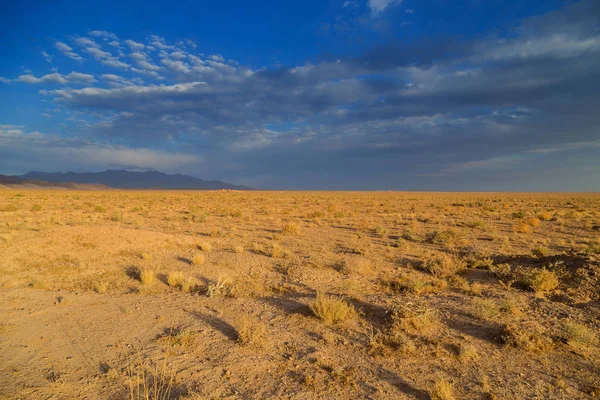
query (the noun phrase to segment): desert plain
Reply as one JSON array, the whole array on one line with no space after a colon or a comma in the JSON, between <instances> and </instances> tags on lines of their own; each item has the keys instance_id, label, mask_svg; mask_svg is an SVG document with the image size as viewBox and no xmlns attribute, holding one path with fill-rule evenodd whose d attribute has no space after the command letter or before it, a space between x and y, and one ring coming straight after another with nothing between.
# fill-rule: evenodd
<instances>
[{"instance_id":1,"label":"desert plain","mask_svg":"<svg viewBox=\"0 0 600 400\"><path fill-rule=\"evenodd\" d=\"M212 191L41 190L0 189L0 397L10 399L576 399L600 398L600 194Z\"/></svg>"}]
</instances>

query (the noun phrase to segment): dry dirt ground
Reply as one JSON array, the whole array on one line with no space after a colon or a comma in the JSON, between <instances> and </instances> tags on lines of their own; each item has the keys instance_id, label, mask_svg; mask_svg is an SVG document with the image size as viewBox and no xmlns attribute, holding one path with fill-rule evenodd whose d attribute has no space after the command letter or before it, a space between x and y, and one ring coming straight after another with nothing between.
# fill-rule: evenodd
<instances>
[{"instance_id":1,"label":"dry dirt ground","mask_svg":"<svg viewBox=\"0 0 600 400\"><path fill-rule=\"evenodd\" d=\"M588 399L600 397L600 194L544 194L128 191L42 191L0 190L0 397L12 399L107 399L148 398L203 399L352 399Z\"/></svg>"}]
</instances>

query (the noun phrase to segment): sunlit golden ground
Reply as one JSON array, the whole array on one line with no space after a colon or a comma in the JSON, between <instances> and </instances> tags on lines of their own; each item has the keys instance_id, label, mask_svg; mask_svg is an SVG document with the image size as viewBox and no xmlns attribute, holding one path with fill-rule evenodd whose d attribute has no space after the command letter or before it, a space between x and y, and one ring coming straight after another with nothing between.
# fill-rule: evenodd
<instances>
[{"instance_id":1,"label":"sunlit golden ground","mask_svg":"<svg viewBox=\"0 0 600 400\"><path fill-rule=\"evenodd\" d=\"M9 398L133 398L147 389L149 398L169 391L171 398L286 398L547 399L597 398L600 394L600 358L598 335L600 324L600 194L484 194L292 192L52 191L2 190L0 196L0 394Z\"/></svg>"}]
</instances>

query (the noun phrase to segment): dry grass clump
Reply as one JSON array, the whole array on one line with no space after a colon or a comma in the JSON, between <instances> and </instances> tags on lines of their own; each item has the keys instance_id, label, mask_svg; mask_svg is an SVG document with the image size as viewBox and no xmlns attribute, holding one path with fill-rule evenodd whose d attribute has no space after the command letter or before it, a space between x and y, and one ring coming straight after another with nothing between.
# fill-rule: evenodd
<instances>
[{"instance_id":1,"label":"dry grass clump","mask_svg":"<svg viewBox=\"0 0 600 400\"><path fill-rule=\"evenodd\" d=\"M311 310L315 316L322 320L327 324L334 324L348 319L352 319L355 315L355 311L353 306L348 304L341 298L329 296L318 293L316 299L309 305Z\"/></svg>"},{"instance_id":2,"label":"dry grass clump","mask_svg":"<svg viewBox=\"0 0 600 400\"><path fill-rule=\"evenodd\" d=\"M595 332L588 328L587 326L577 323L570 322L566 324L565 329L565 336L569 345L580 344L578 345L594 346L598 344L598 338Z\"/></svg>"},{"instance_id":3,"label":"dry grass clump","mask_svg":"<svg viewBox=\"0 0 600 400\"><path fill-rule=\"evenodd\" d=\"M547 247L543 246L536 246L538 247L534 247L531 251L532 255L536 257L537 258L542 258L547 257L550 255L550 251Z\"/></svg>"},{"instance_id":4,"label":"dry grass clump","mask_svg":"<svg viewBox=\"0 0 600 400\"><path fill-rule=\"evenodd\" d=\"M179 271L172 271L168 273L167 278L167 282L169 286L175 288L180 287L185 278L184 277L183 273Z\"/></svg>"},{"instance_id":5,"label":"dry grass clump","mask_svg":"<svg viewBox=\"0 0 600 400\"><path fill-rule=\"evenodd\" d=\"M498 278L503 279L511 278L512 276L512 269L510 265L506 263L501 263L503 264L499 264L491 266L489 270L494 276Z\"/></svg>"},{"instance_id":6,"label":"dry grass clump","mask_svg":"<svg viewBox=\"0 0 600 400\"><path fill-rule=\"evenodd\" d=\"M509 315L515 315L521 313L515 302L511 300L497 301L493 299L482 299L474 302L475 314L477 317L485 321L501 319L502 318Z\"/></svg>"},{"instance_id":7,"label":"dry grass clump","mask_svg":"<svg viewBox=\"0 0 600 400\"><path fill-rule=\"evenodd\" d=\"M425 294L438 293L446 289L448 285L446 281L442 279L424 279L424 277L406 275L392 280L388 283L392 288L399 291L403 291L414 294L418 296Z\"/></svg>"},{"instance_id":8,"label":"dry grass clump","mask_svg":"<svg viewBox=\"0 0 600 400\"><path fill-rule=\"evenodd\" d=\"M229 279L225 277L219 277L217 281L210 282L207 287L206 292L207 296L217 298L232 297L234 293L234 288L231 283Z\"/></svg>"},{"instance_id":9,"label":"dry grass clump","mask_svg":"<svg viewBox=\"0 0 600 400\"><path fill-rule=\"evenodd\" d=\"M458 352L458 356L461 361L466 362L476 360L479 356L477 347L470 343L462 343L459 345Z\"/></svg>"},{"instance_id":10,"label":"dry grass clump","mask_svg":"<svg viewBox=\"0 0 600 400\"><path fill-rule=\"evenodd\" d=\"M455 231L451 229L440 231L436 229L426 234L424 240L429 243L445 246L449 246L457 243L460 239L460 235Z\"/></svg>"},{"instance_id":11,"label":"dry grass clump","mask_svg":"<svg viewBox=\"0 0 600 400\"><path fill-rule=\"evenodd\" d=\"M152 255L150 253L144 252L140 254L140 256L143 260L148 261L152 260Z\"/></svg>"},{"instance_id":12,"label":"dry grass clump","mask_svg":"<svg viewBox=\"0 0 600 400\"><path fill-rule=\"evenodd\" d=\"M408 303L406 304L396 304L391 311L392 328L390 329L394 332L400 331L415 335L419 335L427 337L431 337L438 336L441 330L441 325L433 309L419 309Z\"/></svg>"},{"instance_id":13,"label":"dry grass clump","mask_svg":"<svg viewBox=\"0 0 600 400\"><path fill-rule=\"evenodd\" d=\"M233 249L235 253L240 254L244 252L244 247L239 245L237 247L236 245Z\"/></svg>"},{"instance_id":14,"label":"dry grass clump","mask_svg":"<svg viewBox=\"0 0 600 400\"><path fill-rule=\"evenodd\" d=\"M176 374L167 366L166 358L162 362L150 359L143 359L139 353L136 357L132 356L128 357L127 374L130 400L167 400L172 398L172 393L176 378Z\"/></svg>"},{"instance_id":15,"label":"dry grass clump","mask_svg":"<svg viewBox=\"0 0 600 400\"><path fill-rule=\"evenodd\" d=\"M199 254L195 254L192 258L191 261L193 265L200 265L204 264L205 260L205 258L204 254L200 253L197 253Z\"/></svg>"},{"instance_id":16,"label":"dry grass clump","mask_svg":"<svg viewBox=\"0 0 600 400\"><path fill-rule=\"evenodd\" d=\"M141 269L139 275L140 280L142 284L146 285L150 285L155 281L156 275L154 270L148 269Z\"/></svg>"},{"instance_id":17,"label":"dry grass clump","mask_svg":"<svg viewBox=\"0 0 600 400\"><path fill-rule=\"evenodd\" d=\"M284 249L279 244L275 243L273 243L271 247L271 257L275 258L279 258L283 256L284 254Z\"/></svg>"},{"instance_id":18,"label":"dry grass clump","mask_svg":"<svg viewBox=\"0 0 600 400\"><path fill-rule=\"evenodd\" d=\"M264 345L266 333L266 327L261 323L257 321L246 315L241 319L236 329L237 334L238 338L237 341L242 345L250 346L255 347L261 347Z\"/></svg>"},{"instance_id":19,"label":"dry grass clump","mask_svg":"<svg viewBox=\"0 0 600 400\"><path fill-rule=\"evenodd\" d=\"M30 211L34 212L38 212L42 210L42 208L40 204L33 204L30 210Z\"/></svg>"},{"instance_id":20,"label":"dry grass clump","mask_svg":"<svg viewBox=\"0 0 600 400\"><path fill-rule=\"evenodd\" d=\"M544 221L548 221L552 220L553 216L550 212L545 211L537 214L537 216L540 220Z\"/></svg>"},{"instance_id":21,"label":"dry grass clump","mask_svg":"<svg viewBox=\"0 0 600 400\"><path fill-rule=\"evenodd\" d=\"M452 255L446 254L432 254L422 264L424 270L428 272L434 276L439 278L452 276L460 272L466 268L466 262L462 259Z\"/></svg>"},{"instance_id":22,"label":"dry grass clump","mask_svg":"<svg viewBox=\"0 0 600 400\"><path fill-rule=\"evenodd\" d=\"M183 347L189 347L195 344L197 333L194 331L186 328L178 327L172 327L164 330L163 334L159 335L156 341L161 344L166 344L172 347L178 346Z\"/></svg>"},{"instance_id":23,"label":"dry grass clump","mask_svg":"<svg viewBox=\"0 0 600 400\"><path fill-rule=\"evenodd\" d=\"M507 346L511 346L525 351L534 352L540 352L550 350L553 346L552 339L547 334L542 326L536 322L532 321L526 322L516 322L505 325L503 334L502 335L502 340Z\"/></svg>"},{"instance_id":24,"label":"dry grass clump","mask_svg":"<svg viewBox=\"0 0 600 400\"><path fill-rule=\"evenodd\" d=\"M105 294L109 286L109 283L106 281L100 280L102 281L97 281L93 283L92 287L94 291L100 294Z\"/></svg>"},{"instance_id":25,"label":"dry grass clump","mask_svg":"<svg viewBox=\"0 0 600 400\"><path fill-rule=\"evenodd\" d=\"M339 265L339 271L345 274L349 275L353 274L366 275L373 273L374 269L373 264L371 260L365 257L361 256L354 256L352 257L348 257L342 261Z\"/></svg>"},{"instance_id":26,"label":"dry grass clump","mask_svg":"<svg viewBox=\"0 0 600 400\"><path fill-rule=\"evenodd\" d=\"M300 232L300 226L298 223L294 222L289 222L285 224L283 228L283 232L286 234L292 235L297 234Z\"/></svg>"},{"instance_id":27,"label":"dry grass clump","mask_svg":"<svg viewBox=\"0 0 600 400\"><path fill-rule=\"evenodd\" d=\"M182 280L180 287L182 292L185 293L189 293L193 291L196 285L194 279L189 277L186 278Z\"/></svg>"},{"instance_id":28,"label":"dry grass clump","mask_svg":"<svg viewBox=\"0 0 600 400\"><path fill-rule=\"evenodd\" d=\"M210 252L213 248L212 244L208 242L204 241L205 242L201 242L197 247L202 251L205 252Z\"/></svg>"},{"instance_id":29,"label":"dry grass clump","mask_svg":"<svg viewBox=\"0 0 600 400\"><path fill-rule=\"evenodd\" d=\"M455 400L454 391L452 384L444 378L440 378L436 380L433 388L430 393L432 400Z\"/></svg>"}]
</instances>

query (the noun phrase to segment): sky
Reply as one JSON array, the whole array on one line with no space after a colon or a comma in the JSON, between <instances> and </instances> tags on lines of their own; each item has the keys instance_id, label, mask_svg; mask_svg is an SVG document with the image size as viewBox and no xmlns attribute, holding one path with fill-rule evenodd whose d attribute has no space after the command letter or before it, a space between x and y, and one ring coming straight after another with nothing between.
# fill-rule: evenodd
<instances>
[{"instance_id":1,"label":"sky","mask_svg":"<svg viewBox=\"0 0 600 400\"><path fill-rule=\"evenodd\" d=\"M108 169L153 170L219 180L266 189L495 191L600 191L600 2L596 0L418 0L222 1L28 1L6 0L0 18L0 174L22 174L31 170L50 172L94 172Z\"/></svg>"}]
</instances>

